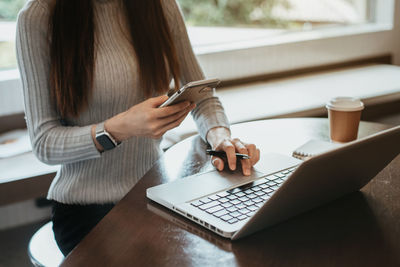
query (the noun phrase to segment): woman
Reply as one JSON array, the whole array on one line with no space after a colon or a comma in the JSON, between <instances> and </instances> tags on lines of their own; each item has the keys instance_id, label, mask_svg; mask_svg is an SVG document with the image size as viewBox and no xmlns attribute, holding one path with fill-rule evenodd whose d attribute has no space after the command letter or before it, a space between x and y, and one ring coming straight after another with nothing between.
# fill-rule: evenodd
<instances>
[{"instance_id":1,"label":"woman","mask_svg":"<svg viewBox=\"0 0 400 267\"><path fill-rule=\"evenodd\" d=\"M229 168L235 170L236 164L235 151L251 155L251 160L242 160L243 173L249 176L251 167L259 160L259 152L256 147L231 138L228 121L219 100L210 92L197 106L186 102L163 108L156 108L169 97L165 96L172 78L176 88L185 83L204 78L190 45L179 8L174 0L35 0L29 1L19 15L17 37L17 55L24 91L26 119L34 153L42 161L48 164L61 164L61 168L52 183L47 197L54 201L52 221L55 238L65 256L135 184L151 167L162 153L159 147L160 139L165 132L178 126L190 111L197 124L200 136L215 149L227 151ZM219 170L224 169L224 162L218 158L212 158L213 165Z\"/></svg>"}]
</instances>

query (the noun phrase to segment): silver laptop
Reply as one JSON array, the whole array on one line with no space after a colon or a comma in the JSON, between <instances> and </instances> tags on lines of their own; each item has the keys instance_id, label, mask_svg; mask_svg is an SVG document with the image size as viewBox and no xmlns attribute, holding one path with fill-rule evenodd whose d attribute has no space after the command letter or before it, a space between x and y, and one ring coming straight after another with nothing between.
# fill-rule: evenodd
<instances>
[{"instance_id":1,"label":"silver laptop","mask_svg":"<svg viewBox=\"0 0 400 267\"><path fill-rule=\"evenodd\" d=\"M304 162L291 157L277 154L265 154L254 168L251 176L245 177L239 172L220 171L214 170L198 174L147 189L147 197L152 200L220 235L233 240L246 236L259 230L278 223L347 194L361 189L400 153L400 126L399 126L353 142L341 147L314 157Z\"/></svg>"}]
</instances>

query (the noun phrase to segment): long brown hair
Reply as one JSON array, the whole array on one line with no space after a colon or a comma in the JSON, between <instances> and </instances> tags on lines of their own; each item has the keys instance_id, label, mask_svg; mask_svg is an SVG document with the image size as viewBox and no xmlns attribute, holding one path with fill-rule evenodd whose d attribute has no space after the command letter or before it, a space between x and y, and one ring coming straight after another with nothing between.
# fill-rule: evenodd
<instances>
[{"instance_id":1,"label":"long brown hair","mask_svg":"<svg viewBox=\"0 0 400 267\"><path fill-rule=\"evenodd\" d=\"M95 48L95 32L93 4L92 0L54 0L49 23L49 31L51 66L50 73L50 90L58 111L62 117L71 116L75 117L88 105L93 85L93 77L96 53ZM176 87L179 86L180 69L176 50L166 18L162 8L161 0L122 0L125 9L133 47L138 60L140 81L146 97L150 96L154 93L165 93L169 87L170 78L169 71L171 72Z\"/></svg>"}]
</instances>

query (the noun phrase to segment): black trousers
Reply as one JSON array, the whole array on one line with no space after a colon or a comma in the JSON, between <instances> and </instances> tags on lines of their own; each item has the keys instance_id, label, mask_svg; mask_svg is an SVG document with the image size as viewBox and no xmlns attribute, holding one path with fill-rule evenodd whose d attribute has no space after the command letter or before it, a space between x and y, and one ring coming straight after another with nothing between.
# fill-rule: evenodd
<instances>
[{"instance_id":1,"label":"black trousers","mask_svg":"<svg viewBox=\"0 0 400 267\"><path fill-rule=\"evenodd\" d=\"M57 202L53 202L52 213L53 230L57 244L60 249L65 256L70 253L73 249L109 211L113 208L114 204L108 204L100 205L96 204L84 205L70 205Z\"/></svg>"}]
</instances>

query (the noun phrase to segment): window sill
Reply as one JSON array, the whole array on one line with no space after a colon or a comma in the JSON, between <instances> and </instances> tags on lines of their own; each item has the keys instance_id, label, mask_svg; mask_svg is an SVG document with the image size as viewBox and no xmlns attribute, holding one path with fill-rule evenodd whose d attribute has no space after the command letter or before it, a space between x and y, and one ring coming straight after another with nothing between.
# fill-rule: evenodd
<instances>
[{"instance_id":1,"label":"window sill","mask_svg":"<svg viewBox=\"0 0 400 267\"><path fill-rule=\"evenodd\" d=\"M18 69L12 69L10 70L0 70L0 84L9 81L18 80L20 77Z\"/></svg>"},{"instance_id":2,"label":"window sill","mask_svg":"<svg viewBox=\"0 0 400 267\"><path fill-rule=\"evenodd\" d=\"M217 94L224 107L231 124L256 120L289 117L303 117L322 116L326 114L325 104L330 98L338 96L349 96L361 98L366 106L366 110L370 106L400 100L400 67L391 65L367 65L359 67L355 67L298 76L266 82L261 82L238 86L229 87L217 90ZM196 126L192 118L188 116L179 127L168 132L164 137L161 147L166 148L185 138L197 133Z\"/></svg>"}]
</instances>

